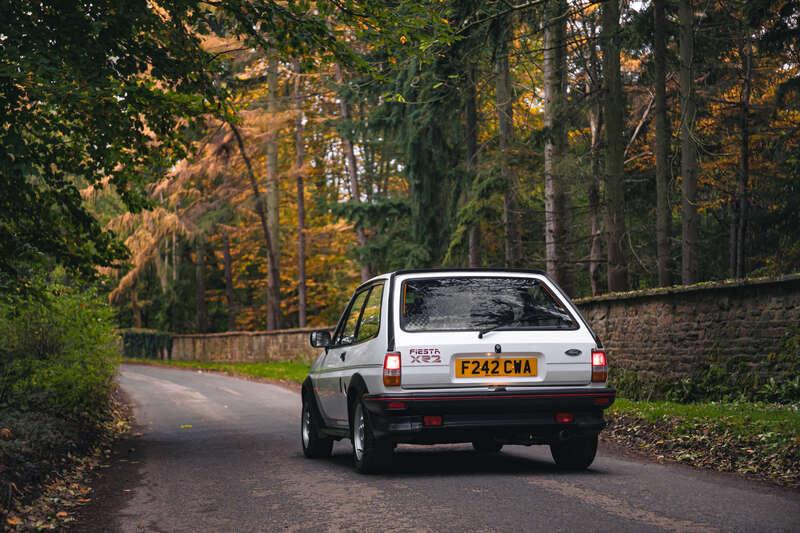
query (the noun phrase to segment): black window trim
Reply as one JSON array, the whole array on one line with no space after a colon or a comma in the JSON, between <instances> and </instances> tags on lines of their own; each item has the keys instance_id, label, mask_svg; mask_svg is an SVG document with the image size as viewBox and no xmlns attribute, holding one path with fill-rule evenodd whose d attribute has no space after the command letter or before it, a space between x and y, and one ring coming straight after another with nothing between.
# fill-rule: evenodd
<instances>
[{"instance_id":1,"label":"black window trim","mask_svg":"<svg viewBox=\"0 0 800 533\"><path fill-rule=\"evenodd\" d=\"M339 334L345 325L355 300L360 293L366 291L367 294L359 312L359 316L356 324L355 333L356 339L359 330L363 313L366 303L373 288L378 285L384 285L384 291L386 279L381 278L370 282L362 284L356 288L345 310L339 320L332 339L336 340ZM380 335L380 322L379 329L376 335L367 339L349 344L335 344L329 347L329 349L335 349L343 347L349 347L373 340ZM383 295L381 300L381 307L383 304Z\"/></svg>"},{"instance_id":2,"label":"black window trim","mask_svg":"<svg viewBox=\"0 0 800 533\"><path fill-rule=\"evenodd\" d=\"M355 332L356 340L358 338L367 303L370 299L372 294L376 287L381 286L381 299L379 305L378 328L375 334L368 338L361 340L347 346L352 346L366 342L379 337L381 330L381 326L383 299L383 291L385 288L385 283L374 283L369 285L369 291L365 299L360 312Z\"/></svg>"},{"instance_id":3,"label":"black window trim","mask_svg":"<svg viewBox=\"0 0 800 533\"><path fill-rule=\"evenodd\" d=\"M561 296L568 302L567 296L560 292L556 293L546 284L536 278L527 276L510 276L464 276L410 277L402 280L400 288L400 297L402 300L403 287L408 281L415 280L438 280L459 278L478 279L530 279L539 282L545 291L555 300L561 304ZM568 306L564 306L564 310L571 319L574 325L573 327L550 327L546 326L528 327L518 327L514 328L508 327L500 327L495 331L572 331L579 330L582 322L577 319L570 310ZM416 333L433 333L472 332L479 331L479 329L446 329L424 330L407 330L403 324L403 316L401 312L398 312L398 323L401 330L405 333L413 334ZM513 274L515 271L508 270L501 273ZM532 272L528 271L523 273L530 273L542 275L540 272Z\"/></svg>"}]
</instances>

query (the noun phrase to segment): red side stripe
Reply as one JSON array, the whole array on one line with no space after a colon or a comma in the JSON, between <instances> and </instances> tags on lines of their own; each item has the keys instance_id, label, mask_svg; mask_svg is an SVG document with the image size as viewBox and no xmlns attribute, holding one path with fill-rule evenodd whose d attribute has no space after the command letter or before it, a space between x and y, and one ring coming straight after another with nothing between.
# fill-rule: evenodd
<instances>
[{"instance_id":1,"label":"red side stripe","mask_svg":"<svg viewBox=\"0 0 800 533\"><path fill-rule=\"evenodd\" d=\"M559 394L528 394L467 396L463 395L453 396L402 397L404 396L382 397L384 396L367 397L367 400L388 401L402 400L405 401L432 401L467 400L481 400L485 399L489 400L500 399L519 399L562 398L572 397L585 398L610 398L616 395L612 393L605 394L601 393L561 393Z\"/></svg>"}]
</instances>

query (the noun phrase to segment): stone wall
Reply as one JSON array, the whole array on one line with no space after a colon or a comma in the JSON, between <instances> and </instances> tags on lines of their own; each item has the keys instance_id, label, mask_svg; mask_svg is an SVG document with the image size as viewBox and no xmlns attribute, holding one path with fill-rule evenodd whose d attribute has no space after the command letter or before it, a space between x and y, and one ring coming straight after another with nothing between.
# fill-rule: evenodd
<instances>
[{"instance_id":1,"label":"stone wall","mask_svg":"<svg viewBox=\"0 0 800 533\"><path fill-rule=\"evenodd\" d=\"M705 361L739 357L753 362L779 350L783 338L792 326L800 327L800 274L783 278L714 283L603 295L599 297L579 299L576 303L604 344L613 367L635 371L643 377L677 378L687 376ZM235 332L208 334L174 335L172 358L178 360L205 360L239 362L296 359L312 360L319 351L309 346L308 337L313 328L265 332Z\"/></svg>"},{"instance_id":2,"label":"stone wall","mask_svg":"<svg viewBox=\"0 0 800 533\"><path fill-rule=\"evenodd\" d=\"M578 299L576 303L604 344L613 367L634 371L642 377L659 378L678 378L690 375L696 367L707 361L723 361L729 358L740 358L753 363L779 350L784 336L792 329L800 328L800 274L782 278L701 284L685 287L677 287L613 294L592 298Z\"/></svg>"},{"instance_id":3,"label":"stone wall","mask_svg":"<svg viewBox=\"0 0 800 533\"><path fill-rule=\"evenodd\" d=\"M172 360L195 360L233 362L248 362L299 359L310 361L320 352L309 345L309 334L317 328L299 328L285 330L250 332L231 332L207 334L182 334L173 336Z\"/></svg>"}]
</instances>

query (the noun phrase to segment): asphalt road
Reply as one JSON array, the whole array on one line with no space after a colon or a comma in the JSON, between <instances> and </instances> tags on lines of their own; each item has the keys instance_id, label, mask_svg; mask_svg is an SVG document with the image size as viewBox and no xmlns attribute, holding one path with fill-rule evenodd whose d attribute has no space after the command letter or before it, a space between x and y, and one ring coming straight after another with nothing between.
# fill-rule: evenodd
<instances>
[{"instance_id":1,"label":"asphalt road","mask_svg":"<svg viewBox=\"0 0 800 533\"><path fill-rule=\"evenodd\" d=\"M590 471L574 473L557 470L546 447L508 447L499 455L481 456L467 446L399 447L391 472L380 476L361 476L351 468L349 440L337 443L333 458L314 461L303 458L299 442L299 394L281 387L211 374L152 367L123 365L118 381L132 402L141 434L129 440L113 465L99 478L95 501L77 524L78 529L129 531L320 531L384 531L407 530L458 531L646 531L800 531L800 494L727 475L709 473L682 466L655 464L602 449Z\"/></svg>"}]
</instances>

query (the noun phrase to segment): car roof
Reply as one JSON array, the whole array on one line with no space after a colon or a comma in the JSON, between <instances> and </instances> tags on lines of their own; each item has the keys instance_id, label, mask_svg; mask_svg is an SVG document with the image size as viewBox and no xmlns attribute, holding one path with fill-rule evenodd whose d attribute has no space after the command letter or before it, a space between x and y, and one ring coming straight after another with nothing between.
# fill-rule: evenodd
<instances>
[{"instance_id":1,"label":"car roof","mask_svg":"<svg viewBox=\"0 0 800 533\"><path fill-rule=\"evenodd\" d=\"M466 272L487 273L516 273L529 274L546 275L546 272L538 269L504 268L491 268L479 267L457 268L441 268L402 269L391 273L395 275L416 274L439 273L445 274L448 273L462 273Z\"/></svg>"},{"instance_id":2,"label":"car roof","mask_svg":"<svg viewBox=\"0 0 800 533\"><path fill-rule=\"evenodd\" d=\"M363 282L358 286L357 290L381 280L389 280L399 275L428 274L444 274L483 273L500 273L538 275L547 277L547 273L538 269L502 268L470 267L458 268L432 267L433 268L402 269L377 275Z\"/></svg>"}]
</instances>

